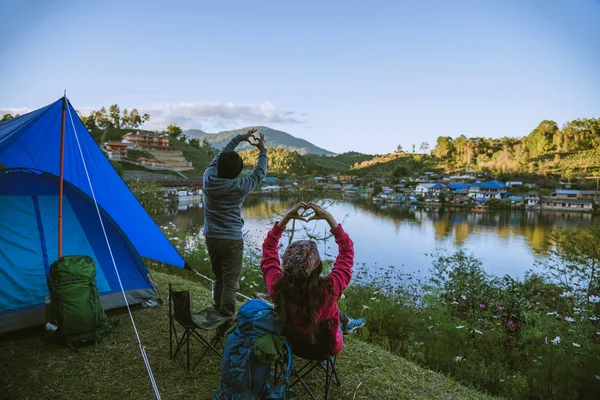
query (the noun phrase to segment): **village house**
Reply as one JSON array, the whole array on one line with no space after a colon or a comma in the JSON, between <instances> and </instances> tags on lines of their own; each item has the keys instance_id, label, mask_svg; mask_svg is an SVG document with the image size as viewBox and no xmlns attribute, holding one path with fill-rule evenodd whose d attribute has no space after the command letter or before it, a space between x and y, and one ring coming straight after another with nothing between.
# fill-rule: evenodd
<instances>
[{"instance_id":1,"label":"village house","mask_svg":"<svg viewBox=\"0 0 600 400\"><path fill-rule=\"evenodd\" d=\"M280 192L281 188L280 186L276 185L264 185L266 186L262 186L260 190L264 193L276 193Z\"/></svg>"},{"instance_id":2,"label":"village house","mask_svg":"<svg viewBox=\"0 0 600 400\"><path fill-rule=\"evenodd\" d=\"M480 200L481 199L501 199L506 196L507 192L506 187L503 183L494 180L487 182L477 182L473 183L469 189L469 197Z\"/></svg>"},{"instance_id":3,"label":"village house","mask_svg":"<svg viewBox=\"0 0 600 400\"><path fill-rule=\"evenodd\" d=\"M128 146L130 146L126 143L118 142L108 142L103 146L108 150L118 153L123 157L127 157L128 153Z\"/></svg>"},{"instance_id":4,"label":"village house","mask_svg":"<svg viewBox=\"0 0 600 400\"><path fill-rule=\"evenodd\" d=\"M439 196L439 194L447 189L445 185L440 183L421 183L416 186L415 191L417 194Z\"/></svg>"},{"instance_id":5,"label":"village house","mask_svg":"<svg viewBox=\"0 0 600 400\"><path fill-rule=\"evenodd\" d=\"M550 195L550 197L555 198L577 198L580 194L580 190L559 189L558 189Z\"/></svg>"},{"instance_id":6,"label":"village house","mask_svg":"<svg viewBox=\"0 0 600 400\"><path fill-rule=\"evenodd\" d=\"M560 210L567 210L590 211L593 209L593 203L591 199L580 199L569 197L543 197L541 200L541 209Z\"/></svg>"},{"instance_id":7,"label":"village house","mask_svg":"<svg viewBox=\"0 0 600 400\"><path fill-rule=\"evenodd\" d=\"M356 177L349 175L343 175L335 174L337 175L333 175L331 178L332 181L343 182L352 181L356 180Z\"/></svg>"},{"instance_id":8,"label":"village house","mask_svg":"<svg viewBox=\"0 0 600 400\"><path fill-rule=\"evenodd\" d=\"M527 208L539 208L540 206L540 198L539 193L534 191L530 191L525 198L525 204Z\"/></svg>"},{"instance_id":9,"label":"village house","mask_svg":"<svg viewBox=\"0 0 600 400\"><path fill-rule=\"evenodd\" d=\"M594 190L581 190L577 198L586 199L595 199L600 197L600 191Z\"/></svg>"},{"instance_id":10,"label":"village house","mask_svg":"<svg viewBox=\"0 0 600 400\"><path fill-rule=\"evenodd\" d=\"M462 183L453 183L449 185L449 189L451 193L455 193L466 194L468 193L471 186L470 184Z\"/></svg>"},{"instance_id":11,"label":"village house","mask_svg":"<svg viewBox=\"0 0 600 400\"><path fill-rule=\"evenodd\" d=\"M524 185L524 182L520 181L508 181L505 183L506 187L519 187Z\"/></svg>"},{"instance_id":12,"label":"village house","mask_svg":"<svg viewBox=\"0 0 600 400\"><path fill-rule=\"evenodd\" d=\"M165 134L156 134L149 132L138 132L130 132L122 136L122 145L129 149L135 148L143 150L151 154L157 160L162 161L165 167L178 171L185 171L193 168L192 163L186 160L180 147L170 146L169 136Z\"/></svg>"},{"instance_id":13,"label":"village house","mask_svg":"<svg viewBox=\"0 0 600 400\"><path fill-rule=\"evenodd\" d=\"M169 147L169 136L165 134L160 135L148 132L130 132L122 136L123 143L129 143L141 148L148 146L164 146Z\"/></svg>"}]
</instances>

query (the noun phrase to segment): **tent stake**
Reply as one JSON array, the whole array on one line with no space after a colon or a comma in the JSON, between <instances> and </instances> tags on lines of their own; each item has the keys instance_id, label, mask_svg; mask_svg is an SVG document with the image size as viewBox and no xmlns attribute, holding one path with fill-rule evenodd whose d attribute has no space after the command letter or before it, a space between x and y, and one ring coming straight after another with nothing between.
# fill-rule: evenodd
<instances>
[{"instance_id":1,"label":"tent stake","mask_svg":"<svg viewBox=\"0 0 600 400\"><path fill-rule=\"evenodd\" d=\"M58 256L59 260L62 256L63 218L63 192L64 170L64 139L66 112L66 92L63 98L62 113L61 135L60 152L60 165L59 194L58 226Z\"/></svg>"}]
</instances>

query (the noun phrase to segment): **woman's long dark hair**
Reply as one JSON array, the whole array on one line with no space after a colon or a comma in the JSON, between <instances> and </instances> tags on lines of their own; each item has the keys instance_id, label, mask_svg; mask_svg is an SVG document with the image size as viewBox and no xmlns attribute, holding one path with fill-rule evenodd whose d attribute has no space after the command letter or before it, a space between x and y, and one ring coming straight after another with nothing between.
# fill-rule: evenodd
<instances>
[{"instance_id":1,"label":"woman's long dark hair","mask_svg":"<svg viewBox=\"0 0 600 400\"><path fill-rule=\"evenodd\" d=\"M327 294L332 294L332 289L329 279L321 276L323 269L323 265L321 261L319 264L311 273L308 277L303 277L291 276L285 273L273 284L273 291L278 294L274 298L275 309L287 332L294 330L298 326L308 330L307 334L310 343L314 344L316 342L315 337L319 323L319 311L324 307Z\"/></svg>"}]
</instances>

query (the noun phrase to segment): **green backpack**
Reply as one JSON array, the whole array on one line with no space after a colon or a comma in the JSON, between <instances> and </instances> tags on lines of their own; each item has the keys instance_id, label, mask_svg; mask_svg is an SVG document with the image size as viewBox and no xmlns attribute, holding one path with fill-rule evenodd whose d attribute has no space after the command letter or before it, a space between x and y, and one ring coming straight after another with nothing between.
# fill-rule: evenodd
<instances>
[{"instance_id":1,"label":"green backpack","mask_svg":"<svg viewBox=\"0 0 600 400\"><path fill-rule=\"evenodd\" d=\"M96 285L96 268L93 259L87 256L65 256L51 264L47 281L50 294L50 303L47 309L47 320L57 326L56 335L57 342L73 347L77 347L92 343L97 344L103 334L114 331L103 309Z\"/></svg>"}]
</instances>

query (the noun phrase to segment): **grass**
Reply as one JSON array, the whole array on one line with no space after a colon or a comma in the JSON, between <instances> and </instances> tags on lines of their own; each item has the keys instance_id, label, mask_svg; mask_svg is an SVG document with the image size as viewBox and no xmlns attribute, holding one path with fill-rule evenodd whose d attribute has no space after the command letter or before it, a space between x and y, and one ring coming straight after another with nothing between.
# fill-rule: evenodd
<instances>
[{"instance_id":1,"label":"grass","mask_svg":"<svg viewBox=\"0 0 600 400\"><path fill-rule=\"evenodd\" d=\"M152 399L153 394L146 371L139 352L132 327L126 314L110 317L123 320L121 332L106 336L100 345L74 350L51 344L40 335L0 343L0 399ZM338 359L338 372L343 386L333 388L332 397L338 399L493 399L491 397L464 386L443 375L423 369L374 345L362 341L354 337L348 337L346 347ZM205 358L195 371L186 375L179 362L169 360L169 349L167 304L154 308L144 308L134 311L134 317L149 359L162 399L211 399L220 381L220 361L215 357ZM185 278L160 272L152 272L160 292L164 297L169 282L175 283L177 289L190 290L194 310L210 305L210 291L201 285ZM317 390L323 386L322 375L312 377L312 384ZM302 400L307 395L298 386L297 391ZM201 349L192 347L192 352L198 354Z\"/></svg>"}]
</instances>

